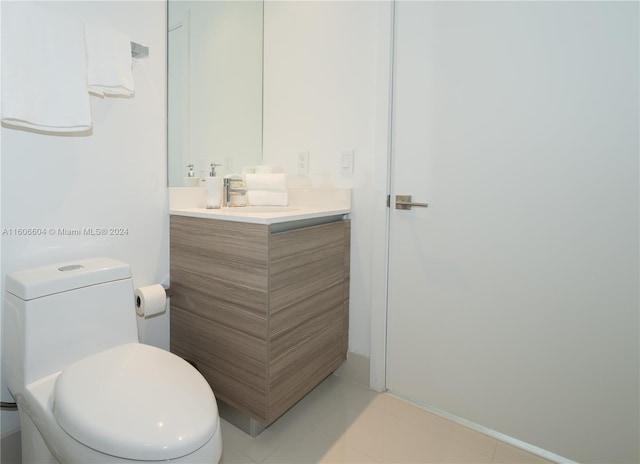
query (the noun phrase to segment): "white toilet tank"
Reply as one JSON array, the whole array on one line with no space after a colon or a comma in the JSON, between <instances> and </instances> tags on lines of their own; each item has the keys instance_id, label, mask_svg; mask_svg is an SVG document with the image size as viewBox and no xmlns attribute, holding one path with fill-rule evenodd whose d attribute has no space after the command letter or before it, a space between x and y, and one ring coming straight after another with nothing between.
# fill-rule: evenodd
<instances>
[{"instance_id":1,"label":"white toilet tank","mask_svg":"<svg viewBox=\"0 0 640 464\"><path fill-rule=\"evenodd\" d=\"M71 363L109 348L138 340L131 272L129 264L108 258L96 258L68 262L7 274L5 289L5 315L3 336L6 365L6 378L9 389L15 393L33 381L59 371Z\"/></svg>"}]
</instances>

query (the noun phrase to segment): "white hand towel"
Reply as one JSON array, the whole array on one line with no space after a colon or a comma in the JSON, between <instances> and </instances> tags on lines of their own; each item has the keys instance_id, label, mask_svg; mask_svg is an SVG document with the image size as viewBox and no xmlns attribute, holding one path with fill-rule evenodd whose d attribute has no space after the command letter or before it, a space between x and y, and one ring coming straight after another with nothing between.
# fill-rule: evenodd
<instances>
[{"instance_id":1,"label":"white hand towel","mask_svg":"<svg viewBox=\"0 0 640 464\"><path fill-rule=\"evenodd\" d=\"M288 191L253 190L249 190L247 193L248 204L255 206L288 206Z\"/></svg>"},{"instance_id":2,"label":"white hand towel","mask_svg":"<svg viewBox=\"0 0 640 464\"><path fill-rule=\"evenodd\" d=\"M39 6L29 2L2 2L2 96L1 119L3 124L40 130L48 132L80 132L90 130L92 125L89 97L87 90L87 65L83 26L82 22L48 7Z\"/></svg>"},{"instance_id":3,"label":"white hand towel","mask_svg":"<svg viewBox=\"0 0 640 464\"><path fill-rule=\"evenodd\" d=\"M101 96L132 96L134 92L134 81L132 71L132 64L131 43L129 37L118 31L98 26L85 24L85 32L88 62L88 84L89 92Z\"/></svg>"},{"instance_id":4,"label":"white hand towel","mask_svg":"<svg viewBox=\"0 0 640 464\"><path fill-rule=\"evenodd\" d=\"M246 174L245 179L246 185L248 190L261 190L282 191L286 191L286 177L284 173L277 173L259 174Z\"/></svg>"}]
</instances>

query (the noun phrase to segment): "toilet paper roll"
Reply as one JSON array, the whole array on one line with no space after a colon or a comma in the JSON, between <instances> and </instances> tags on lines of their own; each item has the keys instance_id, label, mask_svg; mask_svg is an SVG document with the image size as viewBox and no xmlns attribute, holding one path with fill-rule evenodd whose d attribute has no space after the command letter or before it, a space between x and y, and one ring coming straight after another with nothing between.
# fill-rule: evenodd
<instances>
[{"instance_id":1,"label":"toilet paper roll","mask_svg":"<svg viewBox=\"0 0 640 464\"><path fill-rule=\"evenodd\" d=\"M164 289L160 284L136 288L134 293L135 299L136 313L140 316L149 317L164 312L166 307L166 294Z\"/></svg>"}]
</instances>

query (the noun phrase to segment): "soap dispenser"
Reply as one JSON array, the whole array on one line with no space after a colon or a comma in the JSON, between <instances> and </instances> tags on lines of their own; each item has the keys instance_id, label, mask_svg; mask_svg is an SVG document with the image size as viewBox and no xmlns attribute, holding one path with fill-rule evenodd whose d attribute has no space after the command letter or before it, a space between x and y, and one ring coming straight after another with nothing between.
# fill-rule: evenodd
<instances>
[{"instance_id":1,"label":"soap dispenser","mask_svg":"<svg viewBox=\"0 0 640 464\"><path fill-rule=\"evenodd\" d=\"M206 208L211 209L216 209L220 208L222 201L222 190L223 186L221 177L216 177L216 173L215 168L221 164L211 163L211 168L209 177L206 178Z\"/></svg>"},{"instance_id":2,"label":"soap dispenser","mask_svg":"<svg viewBox=\"0 0 640 464\"><path fill-rule=\"evenodd\" d=\"M195 176L194 168L194 164L188 164L187 166L188 170L187 175L184 179L184 186L189 187L197 187L199 186L200 178Z\"/></svg>"}]
</instances>

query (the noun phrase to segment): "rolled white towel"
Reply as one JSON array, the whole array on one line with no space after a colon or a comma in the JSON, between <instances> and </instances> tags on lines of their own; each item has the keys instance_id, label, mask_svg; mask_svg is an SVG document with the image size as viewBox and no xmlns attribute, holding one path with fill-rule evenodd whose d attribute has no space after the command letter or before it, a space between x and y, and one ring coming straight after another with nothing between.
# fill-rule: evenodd
<instances>
[{"instance_id":1,"label":"rolled white towel","mask_svg":"<svg viewBox=\"0 0 640 464\"><path fill-rule=\"evenodd\" d=\"M288 206L288 195L287 191L250 190L247 193L248 204L255 206Z\"/></svg>"},{"instance_id":2,"label":"rolled white towel","mask_svg":"<svg viewBox=\"0 0 640 464\"><path fill-rule=\"evenodd\" d=\"M284 173L275 173L259 174L246 174L245 179L247 190L257 190L280 191L286 191L286 177Z\"/></svg>"},{"instance_id":3,"label":"rolled white towel","mask_svg":"<svg viewBox=\"0 0 640 464\"><path fill-rule=\"evenodd\" d=\"M248 174L253 174L257 171L256 170L255 166L247 166L242 168L242 175L243 179Z\"/></svg>"}]
</instances>

